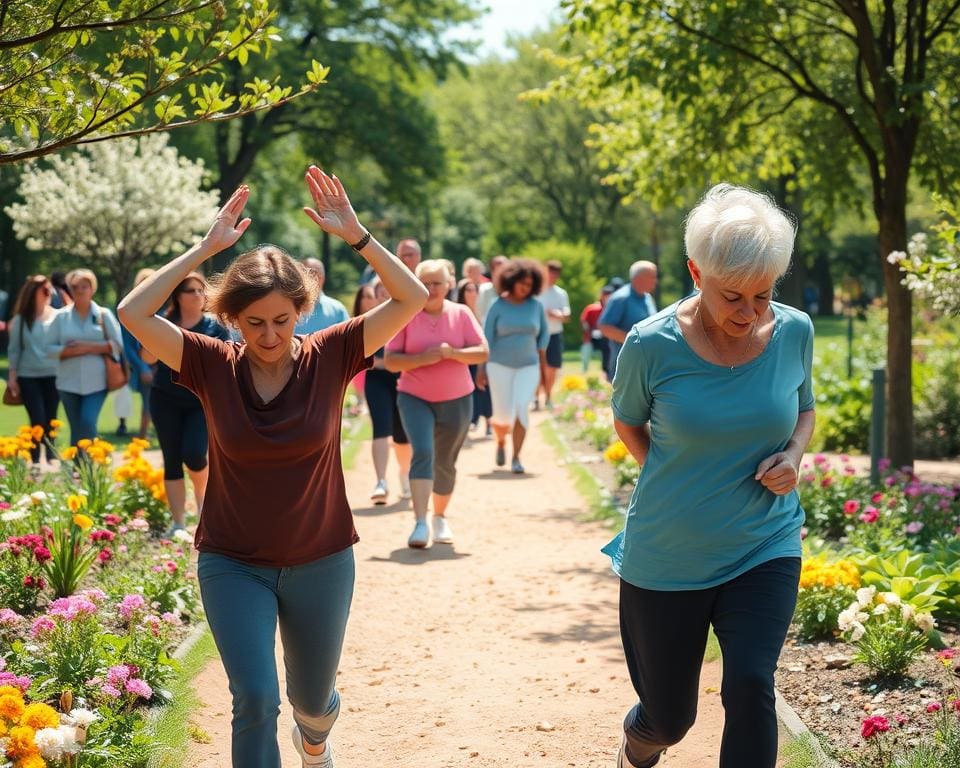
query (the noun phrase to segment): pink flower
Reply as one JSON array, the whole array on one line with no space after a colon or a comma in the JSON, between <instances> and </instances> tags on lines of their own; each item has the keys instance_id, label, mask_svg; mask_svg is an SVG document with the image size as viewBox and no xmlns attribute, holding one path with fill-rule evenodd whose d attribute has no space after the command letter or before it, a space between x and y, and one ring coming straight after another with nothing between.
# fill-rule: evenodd
<instances>
[{"instance_id":1,"label":"pink flower","mask_svg":"<svg viewBox=\"0 0 960 768\"><path fill-rule=\"evenodd\" d=\"M124 684L131 677L131 670L129 666L125 664L110 667L106 675L108 684L118 687Z\"/></svg>"},{"instance_id":2,"label":"pink flower","mask_svg":"<svg viewBox=\"0 0 960 768\"><path fill-rule=\"evenodd\" d=\"M124 620L129 621L134 612L146 608L146 601L140 594L127 594L118 606L118 612Z\"/></svg>"},{"instance_id":3,"label":"pink flower","mask_svg":"<svg viewBox=\"0 0 960 768\"><path fill-rule=\"evenodd\" d=\"M60 617L67 621L72 621L83 615L91 615L97 613L97 608L95 604L86 597L80 596L72 596L70 597L57 599L51 603L48 612L50 615Z\"/></svg>"},{"instance_id":4,"label":"pink flower","mask_svg":"<svg viewBox=\"0 0 960 768\"><path fill-rule=\"evenodd\" d=\"M906 533L912 535L918 533L923 529L924 525L922 522L916 521L912 521L905 526Z\"/></svg>"},{"instance_id":5,"label":"pink flower","mask_svg":"<svg viewBox=\"0 0 960 768\"><path fill-rule=\"evenodd\" d=\"M897 722L898 726L902 726L908 722L908 716L899 713L895 715L895 721Z\"/></svg>"},{"instance_id":6,"label":"pink flower","mask_svg":"<svg viewBox=\"0 0 960 768\"><path fill-rule=\"evenodd\" d=\"M839 457L840 462L846 464L850 462L851 460L850 456L846 454L841 454Z\"/></svg>"},{"instance_id":7,"label":"pink flower","mask_svg":"<svg viewBox=\"0 0 960 768\"><path fill-rule=\"evenodd\" d=\"M126 691L144 699L149 700L152 696L153 692L151 688L146 682L141 679L134 678L127 681L125 687Z\"/></svg>"},{"instance_id":8,"label":"pink flower","mask_svg":"<svg viewBox=\"0 0 960 768\"><path fill-rule=\"evenodd\" d=\"M879 518L879 512L874 506L869 506L865 508L864 513L859 516L860 521L870 524L876 522Z\"/></svg>"},{"instance_id":9,"label":"pink flower","mask_svg":"<svg viewBox=\"0 0 960 768\"><path fill-rule=\"evenodd\" d=\"M171 574L175 573L178 569L177 563L171 560L164 563L164 567L167 572Z\"/></svg>"},{"instance_id":10,"label":"pink flower","mask_svg":"<svg viewBox=\"0 0 960 768\"><path fill-rule=\"evenodd\" d=\"M861 730L861 734L864 739L869 739L880 733L890 730L890 722L884 716L872 716L862 720Z\"/></svg>"},{"instance_id":11,"label":"pink flower","mask_svg":"<svg viewBox=\"0 0 960 768\"><path fill-rule=\"evenodd\" d=\"M827 475L821 479L821 487L825 488L829 488L833 484L834 480L832 475Z\"/></svg>"},{"instance_id":12,"label":"pink flower","mask_svg":"<svg viewBox=\"0 0 960 768\"><path fill-rule=\"evenodd\" d=\"M113 686L109 684L105 684L100 688L101 693L110 698L119 699L122 694L120 690Z\"/></svg>"},{"instance_id":13,"label":"pink flower","mask_svg":"<svg viewBox=\"0 0 960 768\"><path fill-rule=\"evenodd\" d=\"M939 712L942 708L941 703L937 701L933 701L927 705L926 710L928 713L932 713Z\"/></svg>"},{"instance_id":14,"label":"pink flower","mask_svg":"<svg viewBox=\"0 0 960 768\"><path fill-rule=\"evenodd\" d=\"M108 598L107 594L101 590L96 588L90 588L80 592L78 594L87 598L95 604L99 604L107 600Z\"/></svg>"},{"instance_id":15,"label":"pink flower","mask_svg":"<svg viewBox=\"0 0 960 768\"><path fill-rule=\"evenodd\" d=\"M860 502L853 499L845 501L843 509L845 515L852 515L859 511L860 506Z\"/></svg>"},{"instance_id":16,"label":"pink flower","mask_svg":"<svg viewBox=\"0 0 960 768\"><path fill-rule=\"evenodd\" d=\"M828 463L827 457L823 453L819 453L814 456L813 460L815 465L820 466Z\"/></svg>"},{"instance_id":17,"label":"pink flower","mask_svg":"<svg viewBox=\"0 0 960 768\"><path fill-rule=\"evenodd\" d=\"M852 466L848 465L843 467L843 474L846 476L851 477L856 474L856 469Z\"/></svg>"},{"instance_id":18,"label":"pink flower","mask_svg":"<svg viewBox=\"0 0 960 768\"><path fill-rule=\"evenodd\" d=\"M119 525L122 521L121 517L115 514L106 514L104 517L104 524L110 527L115 527Z\"/></svg>"},{"instance_id":19,"label":"pink flower","mask_svg":"<svg viewBox=\"0 0 960 768\"><path fill-rule=\"evenodd\" d=\"M56 629L56 623L49 617L45 615L35 619L31 626L30 633L34 639L38 639L52 632Z\"/></svg>"},{"instance_id":20,"label":"pink flower","mask_svg":"<svg viewBox=\"0 0 960 768\"><path fill-rule=\"evenodd\" d=\"M31 687L32 683L31 678L18 676L8 671L0 672L0 686L9 685L20 689L23 694Z\"/></svg>"},{"instance_id":21,"label":"pink flower","mask_svg":"<svg viewBox=\"0 0 960 768\"><path fill-rule=\"evenodd\" d=\"M874 504L878 504L882 502L884 498L884 494L878 491L874 493L871 497L871 502Z\"/></svg>"},{"instance_id":22,"label":"pink flower","mask_svg":"<svg viewBox=\"0 0 960 768\"><path fill-rule=\"evenodd\" d=\"M949 660L955 658L958 653L956 649L952 648L948 648L941 650L936 654L939 659L944 660Z\"/></svg>"},{"instance_id":23,"label":"pink flower","mask_svg":"<svg viewBox=\"0 0 960 768\"><path fill-rule=\"evenodd\" d=\"M44 546L39 546L33 549L34 556L38 563L41 564L45 563L52 558L51 552Z\"/></svg>"},{"instance_id":24,"label":"pink flower","mask_svg":"<svg viewBox=\"0 0 960 768\"><path fill-rule=\"evenodd\" d=\"M806 526L802 526L800 530L801 540L805 540L805 539L808 535L808 529Z\"/></svg>"},{"instance_id":25,"label":"pink flower","mask_svg":"<svg viewBox=\"0 0 960 768\"><path fill-rule=\"evenodd\" d=\"M0 627L7 626L12 626L17 624L24 618L9 608L0 608Z\"/></svg>"},{"instance_id":26,"label":"pink flower","mask_svg":"<svg viewBox=\"0 0 960 768\"><path fill-rule=\"evenodd\" d=\"M109 547L105 547L97 554L97 559L102 565L108 562L113 558L113 554Z\"/></svg>"},{"instance_id":27,"label":"pink flower","mask_svg":"<svg viewBox=\"0 0 960 768\"><path fill-rule=\"evenodd\" d=\"M891 460L887 458L881 458L878 462L878 468L880 472L886 471L891 465Z\"/></svg>"}]
</instances>

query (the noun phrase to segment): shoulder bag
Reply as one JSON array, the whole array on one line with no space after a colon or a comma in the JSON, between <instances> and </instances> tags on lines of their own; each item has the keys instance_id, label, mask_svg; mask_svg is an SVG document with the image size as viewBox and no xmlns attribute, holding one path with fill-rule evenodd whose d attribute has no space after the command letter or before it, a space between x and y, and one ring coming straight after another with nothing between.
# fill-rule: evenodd
<instances>
[{"instance_id":1,"label":"shoulder bag","mask_svg":"<svg viewBox=\"0 0 960 768\"><path fill-rule=\"evenodd\" d=\"M106 387L108 391L113 391L119 389L128 384L129 380L129 374L121 347L119 354L119 360L115 358L113 354L109 352L103 355L106 372ZM103 318L103 310L101 309L99 315L98 321L105 340L109 343L110 340L106 331Z\"/></svg>"},{"instance_id":2,"label":"shoulder bag","mask_svg":"<svg viewBox=\"0 0 960 768\"><path fill-rule=\"evenodd\" d=\"M5 405L9 405L14 406L23 405L22 392L16 395L10 390L9 383L7 383L2 397L2 403ZM23 327L24 323L22 314L19 319L19 331L21 354L22 356L23 340Z\"/></svg>"}]
</instances>

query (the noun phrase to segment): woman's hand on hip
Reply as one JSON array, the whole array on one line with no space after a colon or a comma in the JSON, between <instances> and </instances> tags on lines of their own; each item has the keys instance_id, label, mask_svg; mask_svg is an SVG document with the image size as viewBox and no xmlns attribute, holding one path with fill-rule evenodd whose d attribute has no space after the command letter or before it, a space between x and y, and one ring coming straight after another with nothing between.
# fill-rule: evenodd
<instances>
[{"instance_id":1,"label":"woman's hand on hip","mask_svg":"<svg viewBox=\"0 0 960 768\"><path fill-rule=\"evenodd\" d=\"M762 461L758 466L755 477L765 488L778 495L785 495L796 488L798 480L798 469L792 458L786 452L778 452Z\"/></svg>"},{"instance_id":2,"label":"woman's hand on hip","mask_svg":"<svg viewBox=\"0 0 960 768\"><path fill-rule=\"evenodd\" d=\"M305 177L315 208L304 207L305 214L324 231L340 237L349 244L354 244L364 237L364 232L342 184L336 176L330 176L312 164L307 171Z\"/></svg>"},{"instance_id":3,"label":"woman's hand on hip","mask_svg":"<svg viewBox=\"0 0 960 768\"><path fill-rule=\"evenodd\" d=\"M212 225L202 240L203 250L210 256L223 251L236 243L251 223L250 217L238 220L249 197L249 187L241 185L218 212Z\"/></svg>"}]
</instances>

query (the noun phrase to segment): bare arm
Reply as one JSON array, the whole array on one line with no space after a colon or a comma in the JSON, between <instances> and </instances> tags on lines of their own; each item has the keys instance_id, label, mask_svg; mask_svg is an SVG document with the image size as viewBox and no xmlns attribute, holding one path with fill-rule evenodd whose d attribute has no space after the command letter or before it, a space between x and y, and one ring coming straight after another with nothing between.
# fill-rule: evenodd
<instances>
[{"instance_id":1,"label":"bare arm","mask_svg":"<svg viewBox=\"0 0 960 768\"><path fill-rule=\"evenodd\" d=\"M430 365L439 362L442 358L438 347L434 347L419 353L405 353L385 350L384 363L386 369L393 372L400 372Z\"/></svg>"},{"instance_id":2,"label":"bare arm","mask_svg":"<svg viewBox=\"0 0 960 768\"><path fill-rule=\"evenodd\" d=\"M645 463L650 446L650 439L649 422L635 427L615 418L614 423L615 430L631 454L641 466Z\"/></svg>"},{"instance_id":3,"label":"bare arm","mask_svg":"<svg viewBox=\"0 0 960 768\"><path fill-rule=\"evenodd\" d=\"M428 294L426 288L400 260L371 237L368 242L359 252L375 270L391 298L364 314L364 353L370 355L382 347L402 329L425 304ZM335 176L329 176L317 167L311 165L306 174L306 181L316 209L304 208L305 214L326 232L339 236L350 245L359 242L367 233L359 222L340 180Z\"/></svg>"},{"instance_id":4,"label":"bare arm","mask_svg":"<svg viewBox=\"0 0 960 768\"><path fill-rule=\"evenodd\" d=\"M812 436L815 425L815 410L808 410L800 413L793 433L785 449L763 460L758 466L755 477L767 489L778 495L785 495L794 489L798 483L799 469L803 454Z\"/></svg>"},{"instance_id":5,"label":"bare arm","mask_svg":"<svg viewBox=\"0 0 960 768\"><path fill-rule=\"evenodd\" d=\"M249 218L238 220L249 197L249 188L241 185L221 209L206 236L197 244L158 270L132 290L118 305L118 314L123 324L142 345L144 352L162 361L174 371L180 371L183 348L183 336L180 328L156 313L176 287L191 271L195 271L209 258L234 244L251 223Z\"/></svg>"},{"instance_id":6,"label":"bare arm","mask_svg":"<svg viewBox=\"0 0 960 768\"><path fill-rule=\"evenodd\" d=\"M449 358L461 363L468 365L480 364L486 362L489 356L489 351L486 342L473 346L461 348L450 348Z\"/></svg>"},{"instance_id":7,"label":"bare arm","mask_svg":"<svg viewBox=\"0 0 960 768\"><path fill-rule=\"evenodd\" d=\"M600 324L599 329L603 335L603 336L618 343L623 344L627 336L627 332L621 330L615 326L606 324Z\"/></svg>"}]
</instances>

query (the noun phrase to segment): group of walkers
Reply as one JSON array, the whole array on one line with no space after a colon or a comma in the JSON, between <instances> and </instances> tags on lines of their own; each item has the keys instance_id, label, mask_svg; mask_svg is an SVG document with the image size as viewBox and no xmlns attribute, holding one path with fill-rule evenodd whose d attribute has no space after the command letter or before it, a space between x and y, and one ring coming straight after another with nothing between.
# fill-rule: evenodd
<instances>
[{"instance_id":1,"label":"group of walkers","mask_svg":"<svg viewBox=\"0 0 960 768\"><path fill-rule=\"evenodd\" d=\"M323 294L323 264L297 262L276 245L261 245L239 256L209 285L199 271L206 260L237 243L251 222L243 216L250 189L238 187L201 242L156 271L146 272L118 307L140 393L149 399L175 498L186 466L203 505L195 538L201 597L233 694L232 764L236 768L280 768L276 728L280 699L274 645L279 624L294 720L292 740L304 766L334 766L329 738L341 705L335 683L353 592L356 533L345 490L340 451L341 408L350 383L362 388L373 425L374 503L387 502L390 441L399 465L399 496L412 498L414 521L409 547L454 541L447 515L455 483L457 456L472 425L486 418L495 438L494 463L512 470L524 474L521 452L539 388L548 408L570 306L557 282L563 265L496 256L488 279L474 262L458 282L446 261L422 259L416 241L403 240L392 255L360 224L340 181L311 165L305 178L314 206L304 211L321 230L341 238L370 264L349 316L345 307ZM722 696L726 717L720 764L772 768L777 758L773 674L796 600L803 514L795 490L800 459L813 431L812 324L805 314L771 300L790 263L795 227L770 199L748 190L720 184L709 192L687 219L685 241L695 293L658 312L651 298L657 277L655 264L636 262L625 285L608 287L581 318L585 344L607 351L615 429L643 469L621 533L604 548L620 580L620 624L627 666L639 700L625 718L617 768L647 768L686 733L696 714L699 669L710 625L720 641L724 663ZM93 303L97 277L85 269L66 275L73 304L52 310L53 282L38 275L23 288L11 331L11 387L21 393L34 422L47 425L63 400L73 440L93 434L106 391L103 358L124 346L119 325L110 310Z\"/></svg>"}]
</instances>

